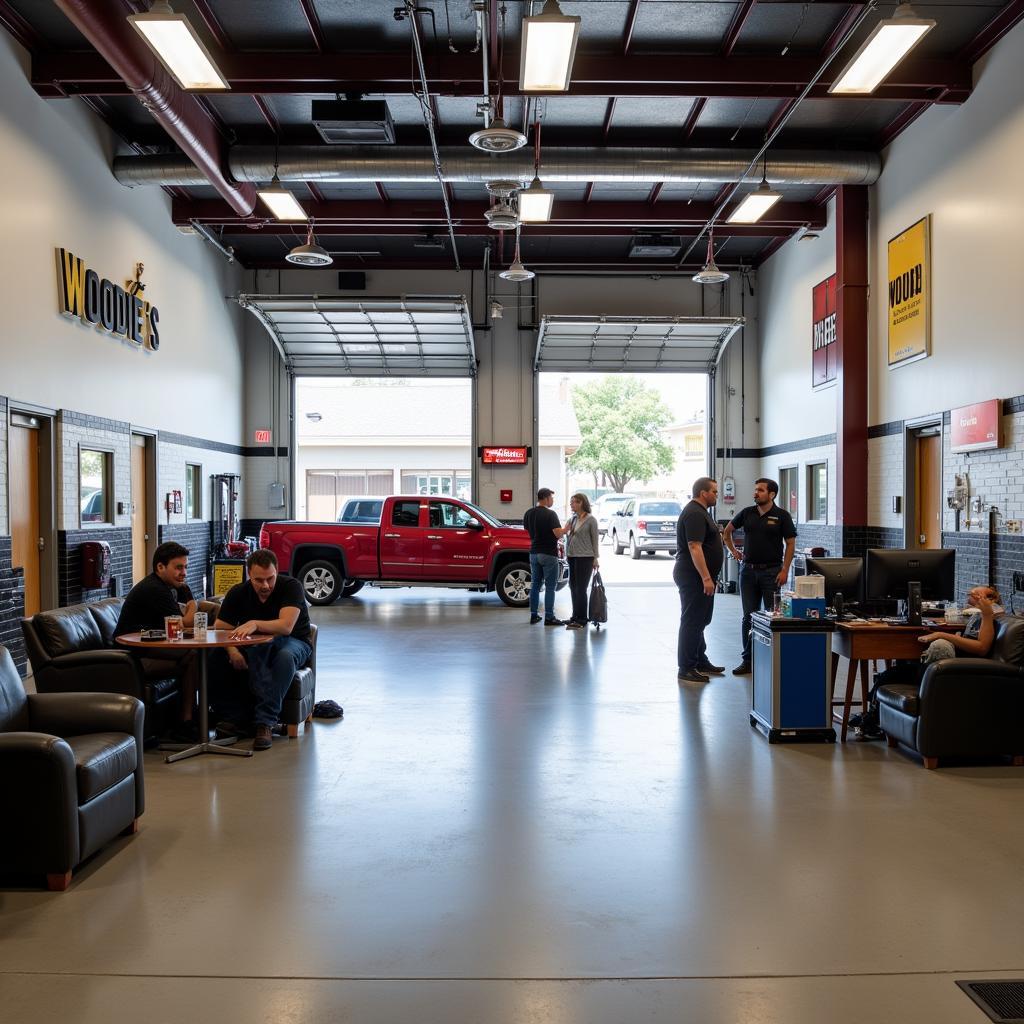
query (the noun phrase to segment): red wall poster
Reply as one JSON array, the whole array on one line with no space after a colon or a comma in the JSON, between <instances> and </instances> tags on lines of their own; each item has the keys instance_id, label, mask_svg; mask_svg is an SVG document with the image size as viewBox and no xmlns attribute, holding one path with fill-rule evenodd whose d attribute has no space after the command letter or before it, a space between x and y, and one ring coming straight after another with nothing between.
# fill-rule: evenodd
<instances>
[{"instance_id":1,"label":"red wall poster","mask_svg":"<svg viewBox=\"0 0 1024 1024\"><path fill-rule=\"evenodd\" d=\"M812 387L818 388L835 382L837 371L836 320L836 275L834 274L814 287L812 295Z\"/></svg>"},{"instance_id":2,"label":"red wall poster","mask_svg":"<svg viewBox=\"0 0 1024 1024\"><path fill-rule=\"evenodd\" d=\"M1002 402L998 398L954 409L950 412L950 429L951 451L955 453L975 451L1000 447L1000 425L1002 410Z\"/></svg>"}]
</instances>

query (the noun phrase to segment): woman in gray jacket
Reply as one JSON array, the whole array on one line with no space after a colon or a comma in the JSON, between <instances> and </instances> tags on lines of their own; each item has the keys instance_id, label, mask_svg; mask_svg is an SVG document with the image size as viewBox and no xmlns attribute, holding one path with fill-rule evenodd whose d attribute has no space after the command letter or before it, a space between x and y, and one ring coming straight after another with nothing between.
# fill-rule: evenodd
<instances>
[{"instance_id":1,"label":"woman in gray jacket","mask_svg":"<svg viewBox=\"0 0 1024 1024\"><path fill-rule=\"evenodd\" d=\"M564 529L555 532L568 536L567 547L570 575L570 587L572 599L572 614L566 629L580 629L586 626L588 618L588 587L593 572L598 569L598 553L599 537L596 517L592 514L589 499L581 492L571 496L570 505L573 515Z\"/></svg>"}]
</instances>

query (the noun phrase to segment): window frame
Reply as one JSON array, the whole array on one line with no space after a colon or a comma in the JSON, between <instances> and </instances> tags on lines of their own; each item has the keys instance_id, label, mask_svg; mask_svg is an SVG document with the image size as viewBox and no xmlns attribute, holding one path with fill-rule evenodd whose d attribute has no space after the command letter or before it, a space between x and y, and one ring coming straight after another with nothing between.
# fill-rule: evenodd
<instances>
[{"instance_id":1,"label":"window frame","mask_svg":"<svg viewBox=\"0 0 1024 1024\"><path fill-rule=\"evenodd\" d=\"M785 474L790 473L795 474L796 491L795 508L790 508L787 495L786 503L779 506L789 512L794 523L807 521L805 517L801 515L800 500L800 479L799 464L791 464L784 466L778 466L777 471L777 479L780 489L776 499L783 494L784 488Z\"/></svg>"},{"instance_id":2,"label":"window frame","mask_svg":"<svg viewBox=\"0 0 1024 1024\"><path fill-rule=\"evenodd\" d=\"M110 528L115 526L115 503L114 494L115 468L115 450L110 447L79 442L78 447L78 484L77 495L78 525L81 530ZM84 521L82 517L82 492L83 488L82 471L82 455L87 452L103 455L103 483L101 490L104 496L103 521Z\"/></svg>"},{"instance_id":3,"label":"window frame","mask_svg":"<svg viewBox=\"0 0 1024 1024\"><path fill-rule=\"evenodd\" d=\"M806 488L806 504L807 518L803 521L809 525L823 525L828 523L828 459L820 459L806 464L805 472ZM818 518L813 517L814 507L814 486L813 482L815 471L820 468L824 468L824 517Z\"/></svg>"},{"instance_id":4,"label":"window frame","mask_svg":"<svg viewBox=\"0 0 1024 1024\"><path fill-rule=\"evenodd\" d=\"M203 509L202 492L203 468L202 464L185 462L185 514L186 522L198 522L203 521ZM189 502L189 485L193 470L196 471L193 489L194 502ZM193 503L197 514L193 515Z\"/></svg>"}]
</instances>

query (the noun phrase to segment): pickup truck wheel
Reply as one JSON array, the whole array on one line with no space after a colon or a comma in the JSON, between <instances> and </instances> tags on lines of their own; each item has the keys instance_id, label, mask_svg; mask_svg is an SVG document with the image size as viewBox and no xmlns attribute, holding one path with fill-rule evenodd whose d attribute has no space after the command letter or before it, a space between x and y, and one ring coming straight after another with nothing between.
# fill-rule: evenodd
<instances>
[{"instance_id":1,"label":"pickup truck wheel","mask_svg":"<svg viewBox=\"0 0 1024 1024\"><path fill-rule=\"evenodd\" d=\"M298 575L304 593L308 601L314 605L328 605L334 602L343 592L344 581L338 566L325 560L317 560L305 563Z\"/></svg>"},{"instance_id":2,"label":"pickup truck wheel","mask_svg":"<svg viewBox=\"0 0 1024 1024\"><path fill-rule=\"evenodd\" d=\"M519 608L528 607L531 584L531 573L529 564L521 562L511 562L501 568L495 581L495 588L502 602L511 607Z\"/></svg>"},{"instance_id":3,"label":"pickup truck wheel","mask_svg":"<svg viewBox=\"0 0 1024 1024\"><path fill-rule=\"evenodd\" d=\"M624 546L619 541L617 533L612 532L612 542L614 554L621 555L624 550Z\"/></svg>"},{"instance_id":4,"label":"pickup truck wheel","mask_svg":"<svg viewBox=\"0 0 1024 1024\"><path fill-rule=\"evenodd\" d=\"M639 560L642 553L641 549L637 545L635 537L632 534L629 539L629 550L631 559L635 560Z\"/></svg>"},{"instance_id":5,"label":"pickup truck wheel","mask_svg":"<svg viewBox=\"0 0 1024 1024\"><path fill-rule=\"evenodd\" d=\"M361 590L365 586L365 581L359 580L346 580L341 591L341 597L345 598L353 596Z\"/></svg>"}]
</instances>

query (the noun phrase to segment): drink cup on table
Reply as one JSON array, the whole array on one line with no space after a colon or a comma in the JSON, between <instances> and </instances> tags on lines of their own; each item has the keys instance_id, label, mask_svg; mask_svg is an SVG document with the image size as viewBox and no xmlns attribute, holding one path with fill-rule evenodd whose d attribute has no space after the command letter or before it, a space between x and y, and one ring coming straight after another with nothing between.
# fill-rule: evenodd
<instances>
[{"instance_id":1,"label":"drink cup on table","mask_svg":"<svg viewBox=\"0 0 1024 1024\"><path fill-rule=\"evenodd\" d=\"M208 636L208 617L206 612L196 612L194 618L193 635L196 640L206 640Z\"/></svg>"},{"instance_id":2,"label":"drink cup on table","mask_svg":"<svg viewBox=\"0 0 1024 1024\"><path fill-rule=\"evenodd\" d=\"M182 639L183 633L183 618L180 616L169 616L165 618L165 630L168 641L177 641Z\"/></svg>"}]
</instances>

